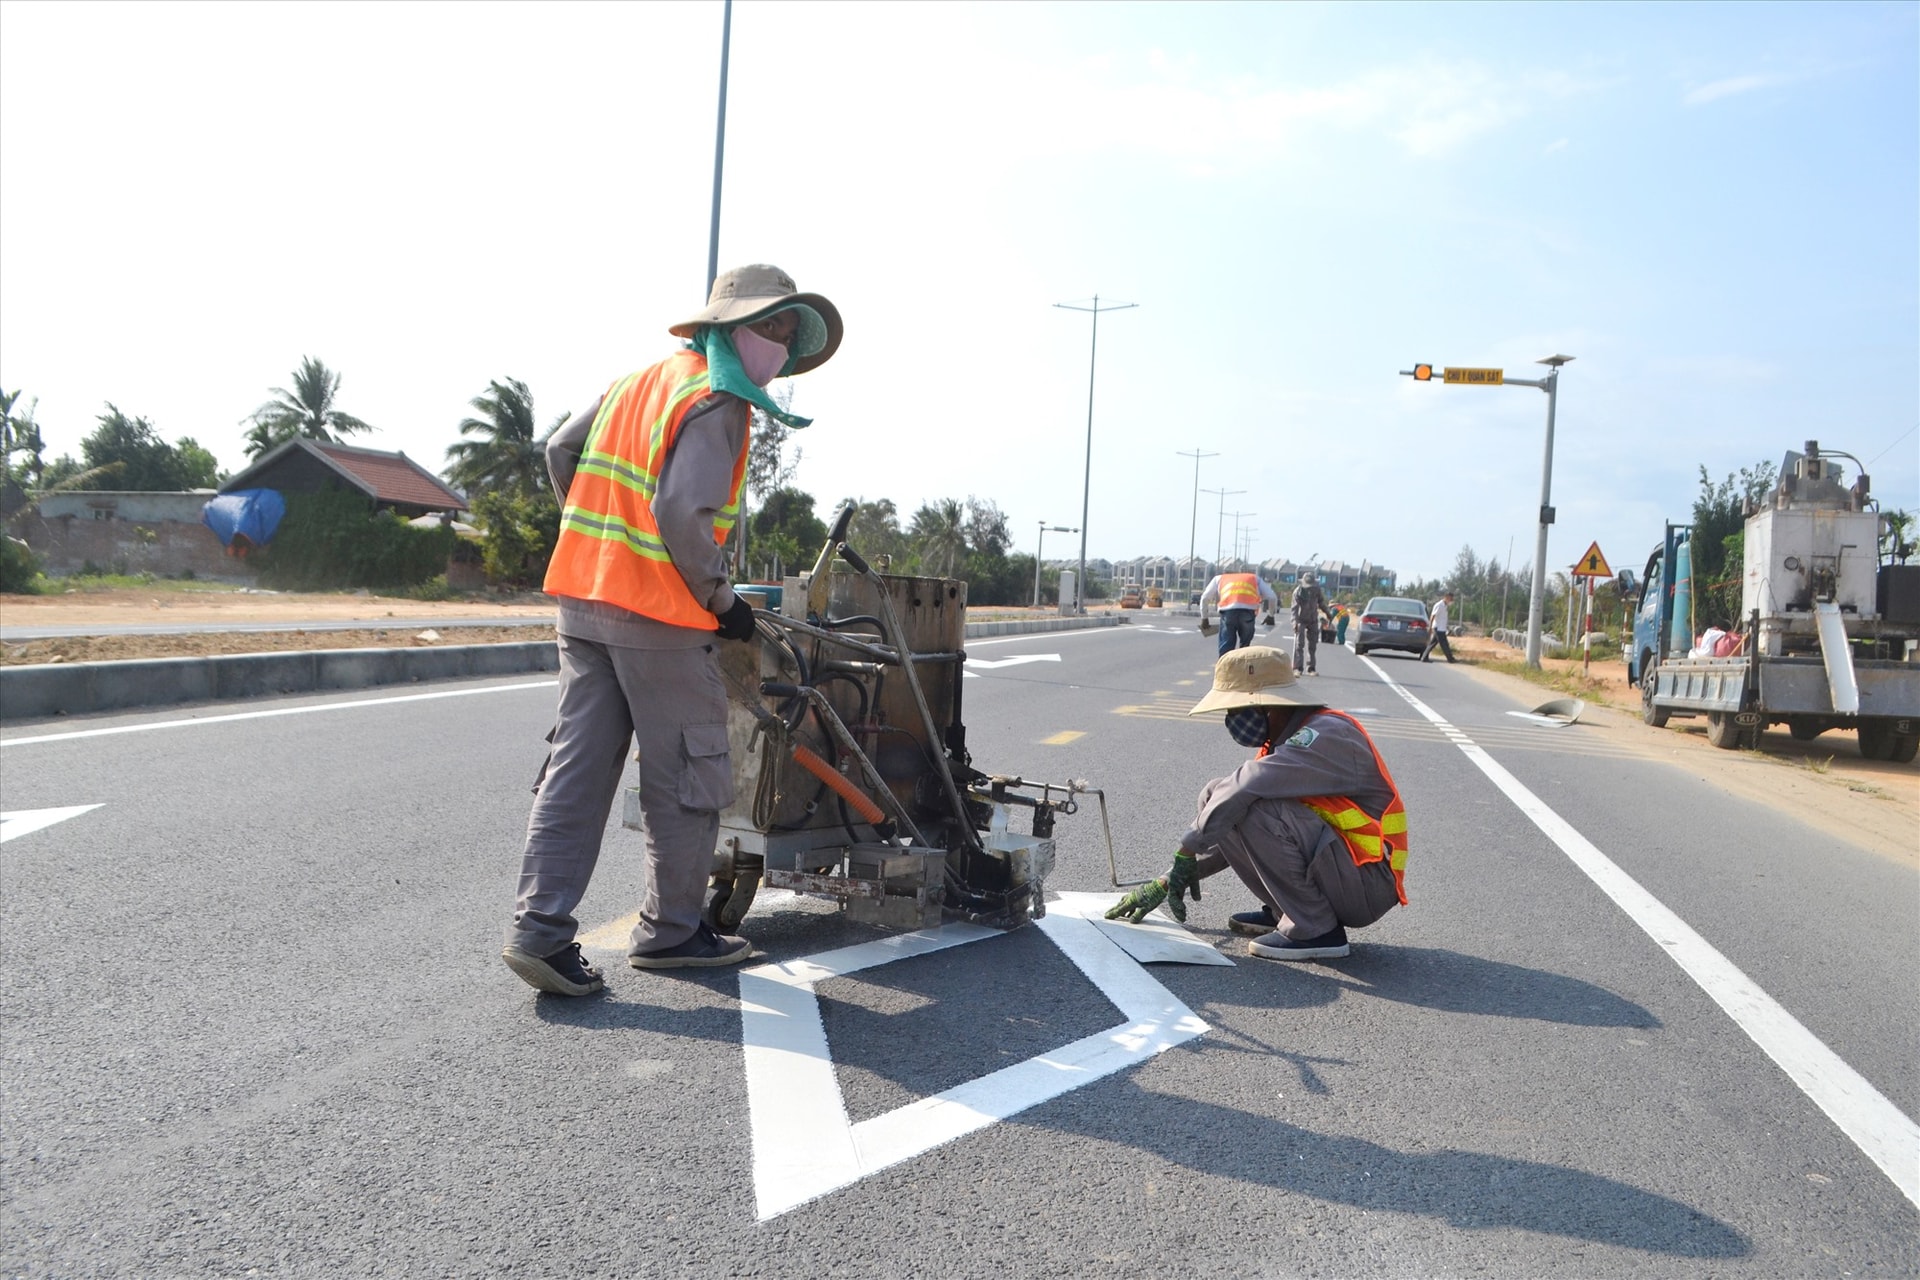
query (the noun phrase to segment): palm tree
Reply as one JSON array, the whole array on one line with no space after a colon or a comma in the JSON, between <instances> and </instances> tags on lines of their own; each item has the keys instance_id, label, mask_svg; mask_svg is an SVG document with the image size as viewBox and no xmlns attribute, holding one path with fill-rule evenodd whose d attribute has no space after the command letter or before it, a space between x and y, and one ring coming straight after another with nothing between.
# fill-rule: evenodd
<instances>
[{"instance_id":1,"label":"palm tree","mask_svg":"<svg viewBox=\"0 0 1920 1280\"><path fill-rule=\"evenodd\" d=\"M369 424L336 408L334 402L342 378L313 357L305 357L294 375L293 390L271 388L276 398L262 405L244 420L255 423L247 438L248 457L256 457L290 439L302 437L334 443L344 443L344 436L376 430Z\"/></svg>"},{"instance_id":2,"label":"palm tree","mask_svg":"<svg viewBox=\"0 0 1920 1280\"><path fill-rule=\"evenodd\" d=\"M953 499L942 499L930 506L924 506L915 514L911 534L918 545L928 575L943 577L950 576L957 561L965 556L967 549L965 535L966 513L962 503Z\"/></svg>"},{"instance_id":3,"label":"palm tree","mask_svg":"<svg viewBox=\"0 0 1920 1280\"><path fill-rule=\"evenodd\" d=\"M544 439L537 431L532 396L523 381L511 379L490 381L488 392L469 401L481 416L462 419L458 429L466 439L448 447L446 477L454 486L469 494L488 490L504 492L517 497L535 497L541 492L546 478ZM547 434L567 420L565 412L550 427Z\"/></svg>"}]
</instances>

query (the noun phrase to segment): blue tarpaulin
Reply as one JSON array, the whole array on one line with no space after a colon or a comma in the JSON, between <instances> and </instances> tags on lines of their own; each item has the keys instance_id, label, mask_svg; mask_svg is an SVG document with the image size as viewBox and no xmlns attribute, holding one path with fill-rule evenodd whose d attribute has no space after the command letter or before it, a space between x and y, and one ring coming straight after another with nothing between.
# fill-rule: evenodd
<instances>
[{"instance_id":1,"label":"blue tarpaulin","mask_svg":"<svg viewBox=\"0 0 1920 1280\"><path fill-rule=\"evenodd\" d=\"M285 500L278 491L270 489L251 489L222 494L207 502L203 510L203 522L214 531L224 545L231 547L237 534L256 546L265 545L271 540L285 512Z\"/></svg>"}]
</instances>

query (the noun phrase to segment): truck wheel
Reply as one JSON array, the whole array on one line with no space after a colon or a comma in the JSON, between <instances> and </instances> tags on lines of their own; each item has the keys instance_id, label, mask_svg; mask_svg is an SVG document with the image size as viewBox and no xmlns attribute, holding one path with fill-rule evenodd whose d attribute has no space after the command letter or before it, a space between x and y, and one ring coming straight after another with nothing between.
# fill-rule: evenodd
<instances>
[{"instance_id":1,"label":"truck wheel","mask_svg":"<svg viewBox=\"0 0 1920 1280\"><path fill-rule=\"evenodd\" d=\"M1791 737L1795 740L1805 742L1814 740L1827 728L1821 721L1804 718L1793 718L1788 721L1788 726Z\"/></svg>"},{"instance_id":2,"label":"truck wheel","mask_svg":"<svg viewBox=\"0 0 1920 1280\"><path fill-rule=\"evenodd\" d=\"M1666 709L1656 706L1654 701L1655 681L1654 667L1651 652L1642 657L1641 693L1643 722L1653 727L1660 728L1667 726L1671 713Z\"/></svg>"},{"instance_id":3,"label":"truck wheel","mask_svg":"<svg viewBox=\"0 0 1920 1280\"><path fill-rule=\"evenodd\" d=\"M1911 763L1920 751L1920 735L1908 734L1891 734L1889 748L1885 758L1896 763Z\"/></svg>"},{"instance_id":4,"label":"truck wheel","mask_svg":"<svg viewBox=\"0 0 1920 1280\"><path fill-rule=\"evenodd\" d=\"M1718 748L1730 750L1753 744L1748 740L1749 735L1740 730L1731 714L1711 711L1707 718L1707 738L1710 744Z\"/></svg>"},{"instance_id":5,"label":"truck wheel","mask_svg":"<svg viewBox=\"0 0 1920 1280\"><path fill-rule=\"evenodd\" d=\"M1863 720L1857 726L1858 749L1863 759L1880 760L1890 759L1894 743L1894 735L1883 725L1877 721Z\"/></svg>"}]
</instances>

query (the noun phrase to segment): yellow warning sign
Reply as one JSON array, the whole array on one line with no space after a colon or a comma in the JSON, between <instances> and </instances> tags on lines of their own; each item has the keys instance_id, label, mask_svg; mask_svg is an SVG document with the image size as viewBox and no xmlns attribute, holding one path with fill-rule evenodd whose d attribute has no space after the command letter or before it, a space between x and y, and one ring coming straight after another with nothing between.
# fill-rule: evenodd
<instances>
[{"instance_id":1,"label":"yellow warning sign","mask_svg":"<svg viewBox=\"0 0 1920 1280\"><path fill-rule=\"evenodd\" d=\"M1572 575L1578 577L1610 577L1614 575L1596 541L1588 549L1572 569Z\"/></svg>"}]
</instances>

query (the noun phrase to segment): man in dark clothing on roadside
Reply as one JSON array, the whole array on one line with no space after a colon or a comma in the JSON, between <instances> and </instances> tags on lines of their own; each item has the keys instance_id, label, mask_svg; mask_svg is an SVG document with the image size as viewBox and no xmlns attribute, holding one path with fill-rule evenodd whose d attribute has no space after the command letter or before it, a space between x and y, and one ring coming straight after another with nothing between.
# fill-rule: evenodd
<instances>
[{"instance_id":1,"label":"man in dark clothing on roadside","mask_svg":"<svg viewBox=\"0 0 1920 1280\"><path fill-rule=\"evenodd\" d=\"M1317 650L1323 617L1329 622L1333 622L1333 614L1315 574L1309 571L1302 575L1294 593L1292 605L1295 639L1294 662L1296 669L1305 674L1317 675Z\"/></svg>"}]
</instances>

